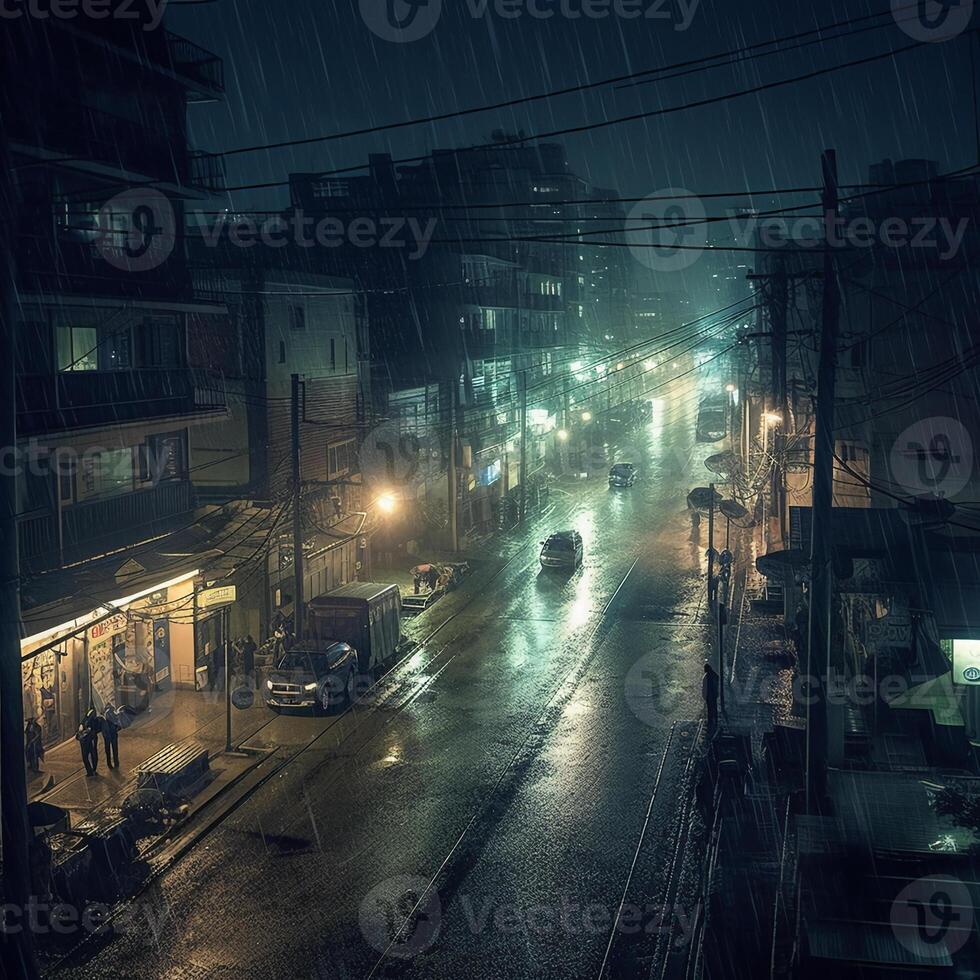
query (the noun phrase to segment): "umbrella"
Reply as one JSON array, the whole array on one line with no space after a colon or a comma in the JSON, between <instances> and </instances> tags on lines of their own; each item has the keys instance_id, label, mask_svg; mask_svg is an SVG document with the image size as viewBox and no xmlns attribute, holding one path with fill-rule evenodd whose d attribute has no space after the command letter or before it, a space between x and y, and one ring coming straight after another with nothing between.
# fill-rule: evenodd
<instances>
[{"instance_id":1,"label":"umbrella","mask_svg":"<svg viewBox=\"0 0 980 980\"><path fill-rule=\"evenodd\" d=\"M740 467L740 457L736 454L730 451L726 451L708 457L704 460L704 464L708 470L719 475L728 475L738 471Z\"/></svg>"},{"instance_id":2,"label":"umbrella","mask_svg":"<svg viewBox=\"0 0 980 980\"><path fill-rule=\"evenodd\" d=\"M732 500L723 500L719 506L721 513L726 517L732 520L740 520L748 515L748 510L743 506L737 502Z\"/></svg>"},{"instance_id":3,"label":"umbrella","mask_svg":"<svg viewBox=\"0 0 980 980\"><path fill-rule=\"evenodd\" d=\"M793 570L806 565L810 557L801 549L778 550L761 556L756 559L756 567L759 573L768 578L772 577L781 578L787 570Z\"/></svg>"},{"instance_id":4,"label":"umbrella","mask_svg":"<svg viewBox=\"0 0 980 980\"><path fill-rule=\"evenodd\" d=\"M417 565L411 568L410 574L415 575L426 574L431 571L438 570L432 563L425 563L423 564Z\"/></svg>"},{"instance_id":5,"label":"umbrella","mask_svg":"<svg viewBox=\"0 0 980 980\"><path fill-rule=\"evenodd\" d=\"M688 507L695 510L701 510L706 511L711 507L712 501L712 490L708 487L699 487L694 489L688 494L687 501ZM716 489L713 493L713 497L715 505L721 504L723 497Z\"/></svg>"},{"instance_id":6,"label":"umbrella","mask_svg":"<svg viewBox=\"0 0 980 980\"><path fill-rule=\"evenodd\" d=\"M30 825L34 827L50 827L65 819L67 811L58 806L41 801L35 801L28 804L27 809Z\"/></svg>"}]
</instances>

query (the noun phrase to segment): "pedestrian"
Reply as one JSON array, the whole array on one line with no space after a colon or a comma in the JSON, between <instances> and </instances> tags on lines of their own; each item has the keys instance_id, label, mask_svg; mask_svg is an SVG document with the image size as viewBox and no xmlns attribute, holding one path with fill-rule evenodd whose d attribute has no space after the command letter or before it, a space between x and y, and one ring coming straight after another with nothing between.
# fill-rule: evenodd
<instances>
[{"instance_id":1,"label":"pedestrian","mask_svg":"<svg viewBox=\"0 0 980 980\"><path fill-rule=\"evenodd\" d=\"M44 758L43 735L42 730L36 718L32 716L28 719L25 731L25 749L27 763L32 772L36 773L40 772L40 764Z\"/></svg>"},{"instance_id":2,"label":"pedestrian","mask_svg":"<svg viewBox=\"0 0 980 980\"><path fill-rule=\"evenodd\" d=\"M420 591L421 574L419 572L415 572L413 576L413 580L414 594L418 595Z\"/></svg>"},{"instance_id":3,"label":"pedestrian","mask_svg":"<svg viewBox=\"0 0 980 980\"><path fill-rule=\"evenodd\" d=\"M102 722L102 729L106 759L107 764L110 769L119 767L118 746L118 735L122 725L119 712L111 702L106 705Z\"/></svg>"},{"instance_id":4,"label":"pedestrian","mask_svg":"<svg viewBox=\"0 0 980 980\"><path fill-rule=\"evenodd\" d=\"M254 687L255 654L258 648L254 639L249 632L246 636L242 645L243 670L249 685Z\"/></svg>"},{"instance_id":5,"label":"pedestrian","mask_svg":"<svg viewBox=\"0 0 980 980\"><path fill-rule=\"evenodd\" d=\"M82 759L88 777L97 775L98 761L98 736L101 729L101 723L94 707L90 707L79 726L75 737L79 741Z\"/></svg>"},{"instance_id":6,"label":"pedestrian","mask_svg":"<svg viewBox=\"0 0 980 980\"><path fill-rule=\"evenodd\" d=\"M719 676L710 663L706 661L704 665L704 673L702 683L702 694L705 702L707 713L708 731L713 734L717 730L718 716Z\"/></svg>"},{"instance_id":7,"label":"pedestrian","mask_svg":"<svg viewBox=\"0 0 980 980\"><path fill-rule=\"evenodd\" d=\"M215 689L217 681L217 660L214 648L208 645L205 652L205 665L207 669L208 687L209 693L213 693Z\"/></svg>"}]
</instances>

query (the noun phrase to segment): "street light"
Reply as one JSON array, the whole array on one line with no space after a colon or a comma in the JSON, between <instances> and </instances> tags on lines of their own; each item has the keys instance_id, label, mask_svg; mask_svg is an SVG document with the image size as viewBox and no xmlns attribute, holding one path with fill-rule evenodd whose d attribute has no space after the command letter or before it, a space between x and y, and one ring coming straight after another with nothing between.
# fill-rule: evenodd
<instances>
[{"instance_id":1,"label":"street light","mask_svg":"<svg viewBox=\"0 0 980 980\"><path fill-rule=\"evenodd\" d=\"M567 441L569 437L568 431L564 429L557 430L557 436L560 441Z\"/></svg>"},{"instance_id":2,"label":"street light","mask_svg":"<svg viewBox=\"0 0 980 980\"><path fill-rule=\"evenodd\" d=\"M737 390L736 385L730 383L725 387L726 392L730 394L734 394Z\"/></svg>"},{"instance_id":3,"label":"street light","mask_svg":"<svg viewBox=\"0 0 980 980\"><path fill-rule=\"evenodd\" d=\"M782 417L779 413L767 412L762 416L767 425L774 426L782 423Z\"/></svg>"},{"instance_id":4,"label":"street light","mask_svg":"<svg viewBox=\"0 0 980 980\"><path fill-rule=\"evenodd\" d=\"M392 514L397 506L397 501L395 495L389 492L381 494L377 499L376 503L380 511L386 514Z\"/></svg>"},{"instance_id":5,"label":"street light","mask_svg":"<svg viewBox=\"0 0 980 980\"><path fill-rule=\"evenodd\" d=\"M587 423L591 421L593 417L591 412L585 411L587 412L583 412L581 417L583 422Z\"/></svg>"}]
</instances>

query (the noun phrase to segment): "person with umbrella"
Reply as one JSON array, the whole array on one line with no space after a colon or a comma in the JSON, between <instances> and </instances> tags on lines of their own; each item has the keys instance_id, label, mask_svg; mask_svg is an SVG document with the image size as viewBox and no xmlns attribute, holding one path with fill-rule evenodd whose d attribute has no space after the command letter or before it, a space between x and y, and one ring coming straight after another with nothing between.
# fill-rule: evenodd
<instances>
[{"instance_id":1,"label":"person with umbrella","mask_svg":"<svg viewBox=\"0 0 980 980\"><path fill-rule=\"evenodd\" d=\"M719 676L709 661L705 661L702 683L702 695L706 705L708 730L712 735L717 730L718 718Z\"/></svg>"},{"instance_id":2,"label":"person with umbrella","mask_svg":"<svg viewBox=\"0 0 980 980\"><path fill-rule=\"evenodd\" d=\"M42 730L36 718L32 716L27 721L25 732L25 750L27 763L30 769L34 773L40 772L40 764L44 757L43 735Z\"/></svg>"}]
</instances>

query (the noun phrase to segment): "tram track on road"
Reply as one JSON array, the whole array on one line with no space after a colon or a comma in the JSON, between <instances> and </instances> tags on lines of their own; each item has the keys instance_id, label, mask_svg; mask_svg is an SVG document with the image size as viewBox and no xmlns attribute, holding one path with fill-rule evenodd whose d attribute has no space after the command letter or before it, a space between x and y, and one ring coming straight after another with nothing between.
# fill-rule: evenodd
<instances>
[{"instance_id":1,"label":"tram track on road","mask_svg":"<svg viewBox=\"0 0 980 980\"><path fill-rule=\"evenodd\" d=\"M679 907L684 863L689 836L693 783L701 753L702 721L677 721L671 726L650 795L649 801L596 980L616 980L640 976L660 980L665 977L665 965L685 922L685 910ZM651 827L666 829L670 837L669 858L666 867L650 865L656 849L649 841ZM656 902L648 900L653 892L659 896Z\"/></svg>"},{"instance_id":2,"label":"tram track on road","mask_svg":"<svg viewBox=\"0 0 980 980\"><path fill-rule=\"evenodd\" d=\"M278 758L275 748L259 766L271 761L271 767L249 785L230 806L221 808L223 795L206 804L201 812L205 817L204 826L187 840L181 840L177 829L161 837L143 856L152 869L137 890L115 905L105 919L107 926L127 912L139 898L189 852L234 815L262 789L332 733L337 739L337 747L348 741L381 715L390 720L412 704L445 670L462 651L449 645L434 653L421 665L413 661L441 632L486 595L487 588L517 564L527 559L529 543L516 546L514 553L448 616L417 641L413 650L362 693L360 700L347 707L307 739ZM96 943L96 936L88 936L53 960L48 972L53 973L75 962L85 950ZM389 704L410 673L425 673L429 675L392 709ZM349 754L349 764L384 732L386 725L381 723ZM280 721L281 716L275 716L252 732L242 745L246 745L263 731ZM562 521L568 520L587 506L580 501L566 508ZM343 768L331 782L339 781L345 774ZM211 807L218 811L209 818L206 814ZM553 508L540 518L553 514Z\"/></svg>"},{"instance_id":3,"label":"tram track on road","mask_svg":"<svg viewBox=\"0 0 980 980\"><path fill-rule=\"evenodd\" d=\"M441 898L455 892L468 872L467 858L474 856L467 852L467 846L474 838L474 830L480 828L487 832L478 838L485 842L506 811L506 807L495 806L503 799L509 799L517 789L524 773L537 756L537 751L551 733L570 697L596 657L601 643L597 641L607 623L608 615L640 560L638 555L632 562L588 634L587 650L562 676L516 749L487 793L476 807L415 902L396 929L390 941L368 974L368 980L379 975L382 969L403 967L406 963L391 956L405 930L416 918L435 888ZM437 885L441 880L447 884L440 893Z\"/></svg>"}]
</instances>

